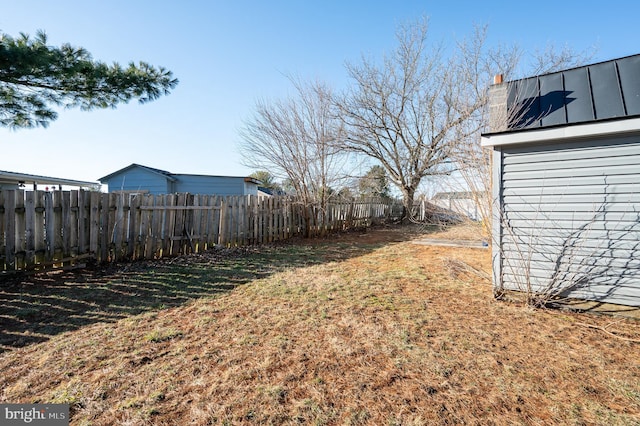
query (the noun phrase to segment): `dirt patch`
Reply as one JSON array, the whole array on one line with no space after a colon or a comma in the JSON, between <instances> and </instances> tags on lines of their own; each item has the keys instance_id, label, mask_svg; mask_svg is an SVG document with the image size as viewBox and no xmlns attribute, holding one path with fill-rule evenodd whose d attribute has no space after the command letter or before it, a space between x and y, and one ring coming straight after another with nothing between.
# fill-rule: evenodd
<instances>
[{"instance_id":1,"label":"dirt patch","mask_svg":"<svg viewBox=\"0 0 640 426\"><path fill-rule=\"evenodd\" d=\"M258 248L234 257L204 262L181 260L178 265L144 268L124 277L152 293L167 291L182 299L166 307L144 304L144 310L125 313L132 308L119 299L110 309L119 309L120 319L88 321L58 334L44 334L44 341L16 349L10 347L0 357L0 402L69 402L74 425L147 424L389 424L474 424L478 425L561 424L630 425L640 423L640 346L627 339L640 339L638 321L555 310L533 310L520 304L494 301L488 276L491 258L488 250L407 244L418 237L433 238L432 230L412 228L389 228L294 244ZM112 285L123 276L115 274L90 282L93 287ZM63 283L69 286L77 285L69 274ZM224 291L211 290L220 285L230 286Z\"/></svg>"}]
</instances>

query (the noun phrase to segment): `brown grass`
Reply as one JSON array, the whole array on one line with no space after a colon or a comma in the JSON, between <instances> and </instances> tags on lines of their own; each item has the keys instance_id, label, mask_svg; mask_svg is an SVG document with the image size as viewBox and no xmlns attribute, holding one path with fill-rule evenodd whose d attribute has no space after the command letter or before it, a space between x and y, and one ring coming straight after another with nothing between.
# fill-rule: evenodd
<instances>
[{"instance_id":1,"label":"brown grass","mask_svg":"<svg viewBox=\"0 0 640 426\"><path fill-rule=\"evenodd\" d=\"M183 260L118 271L86 280L97 288L135 277L143 295L148 281L174 283L166 288L197 288L196 295L159 307L142 297L137 312L96 304L104 316L66 327L59 333L23 327L13 334L40 336L40 342L17 348L5 340L5 353L0 354L0 402L69 402L73 425L303 424L420 425L424 424L533 425L640 425L640 345L579 324L603 327L617 335L632 339L640 338L640 326L636 320L552 310L534 310L519 304L494 301L490 283L472 270L490 271L489 250L414 245L406 242L419 236L414 228L370 230L367 234L350 234L331 239L262 248L212 262ZM24 295L32 282L15 283L12 292ZM78 275L61 276L66 287L78 286ZM24 318L45 324L34 311ZM234 284L221 292L224 283Z\"/></svg>"}]
</instances>

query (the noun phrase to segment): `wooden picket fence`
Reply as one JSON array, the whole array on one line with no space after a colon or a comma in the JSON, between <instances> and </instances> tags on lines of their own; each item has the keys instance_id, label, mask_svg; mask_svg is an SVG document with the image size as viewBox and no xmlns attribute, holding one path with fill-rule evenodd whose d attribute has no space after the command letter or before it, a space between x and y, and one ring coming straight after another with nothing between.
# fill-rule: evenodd
<instances>
[{"instance_id":1,"label":"wooden picket fence","mask_svg":"<svg viewBox=\"0 0 640 426\"><path fill-rule=\"evenodd\" d=\"M34 270L65 266L89 257L98 263L157 258L199 252L215 246L237 246L261 244L282 240L297 236L314 236L333 231L367 226L376 222L398 217L402 211L401 205L393 200L353 200L333 202L323 208L318 206L304 207L296 198L284 197L231 196L227 197L187 194L151 195L147 194L107 193L80 190L70 191L39 191L5 190L0 192L0 274L23 270Z\"/></svg>"}]
</instances>

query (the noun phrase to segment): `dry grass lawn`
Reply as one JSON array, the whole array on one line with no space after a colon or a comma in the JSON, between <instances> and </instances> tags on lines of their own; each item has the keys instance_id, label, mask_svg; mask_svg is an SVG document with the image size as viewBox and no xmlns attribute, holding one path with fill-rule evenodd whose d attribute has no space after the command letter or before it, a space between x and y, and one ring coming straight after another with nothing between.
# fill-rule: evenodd
<instances>
[{"instance_id":1,"label":"dry grass lawn","mask_svg":"<svg viewBox=\"0 0 640 426\"><path fill-rule=\"evenodd\" d=\"M490 272L489 250L415 245L407 242L421 236L438 237L430 228L410 227L369 230L366 234L350 233L326 239L240 250L219 250L203 255L96 270L36 276L0 285L0 346L0 403L69 402L73 425L221 425L225 424L408 425L468 424L473 425L640 425L640 343L640 324L637 320L557 310L534 310L520 304L493 300L490 282L460 265Z\"/></svg>"}]
</instances>

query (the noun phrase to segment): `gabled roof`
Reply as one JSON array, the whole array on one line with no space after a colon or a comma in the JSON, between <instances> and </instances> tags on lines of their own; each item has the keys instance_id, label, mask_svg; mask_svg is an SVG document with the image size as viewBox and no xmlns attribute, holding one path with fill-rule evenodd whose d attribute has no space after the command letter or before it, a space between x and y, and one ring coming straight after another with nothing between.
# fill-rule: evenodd
<instances>
[{"instance_id":1,"label":"gabled roof","mask_svg":"<svg viewBox=\"0 0 640 426\"><path fill-rule=\"evenodd\" d=\"M120 174L134 168L141 168L153 173L160 175L171 181L176 181L176 178L174 178L172 173L164 170L149 167L134 163L126 167L116 171L97 180L101 182L105 181L116 175Z\"/></svg>"},{"instance_id":2,"label":"gabled roof","mask_svg":"<svg viewBox=\"0 0 640 426\"><path fill-rule=\"evenodd\" d=\"M213 175L185 174L181 173L179 174L138 164L134 163L126 167L116 171L99 179L100 182L106 181L114 176L135 168L140 168L155 174L160 175L164 177L170 181L177 181L179 176L195 176L216 177L233 178L242 179L248 183L252 183L258 185L263 182L251 177L227 176Z\"/></svg>"},{"instance_id":3,"label":"gabled roof","mask_svg":"<svg viewBox=\"0 0 640 426\"><path fill-rule=\"evenodd\" d=\"M79 186L83 187L88 186L99 186L98 182L83 181L70 179L52 177L21 173L6 171L0 171L0 183L25 184L52 185L58 185Z\"/></svg>"}]
</instances>

